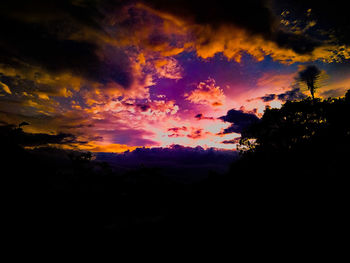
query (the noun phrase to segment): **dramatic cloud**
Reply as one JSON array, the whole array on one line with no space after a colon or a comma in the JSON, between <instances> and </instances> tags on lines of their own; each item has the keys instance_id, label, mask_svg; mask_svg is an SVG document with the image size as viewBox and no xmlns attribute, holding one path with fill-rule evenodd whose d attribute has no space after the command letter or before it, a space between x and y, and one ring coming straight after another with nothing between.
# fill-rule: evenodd
<instances>
[{"instance_id":1,"label":"dramatic cloud","mask_svg":"<svg viewBox=\"0 0 350 263\"><path fill-rule=\"evenodd\" d=\"M239 110L232 109L227 112L227 115L220 117L221 120L232 123L232 125L228 128L224 129L223 133L230 133L234 132L237 133L241 133L244 129L250 125L259 121L259 119L256 115L249 113L244 113L243 111Z\"/></svg>"},{"instance_id":2,"label":"dramatic cloud","mask_svg":"<svg viewBox=\"0 0 350 263\"><path fill-rule=\"evenodd\" d=\"M277 97L279 100L285 101L289 101L305 99L307 96L301 92L299 88L295 88L289 91L287 91L284 93L278 94Z\"/></svg>"},{"instance_id":3,"label":"dramatic cloud","mask_svg":"<svg viewBox=\"0 0 350 263\"><path fill-rule=\"evenodd\" d=\"M315 22L317 29L321 30L325 33L329 35L333 35L334 40L343 45L350 45L350 27L347 8L346 10L344 1L338 0L330 2L313 0L305 1L287 0L285 1L279 1L277 4L277 0L275 7L281 10L288 10L290 16L297 20L297 19L301 19L307 17L312 21L317 21L317 23Z\"/></svg>"},{"instance_id":4,"label":"dramatic cloud","mask_svg":"<svg viewBox=\"0 0 350 263\"><path fill-rule=\"evenodd\" d=\"M48 71L57 74L68 72L91 80L105 83L109 81L114 81L124 86L129 86L131 81L129 60L124 51L114 49L110 57L106 58L103 52L108 48L106 41L102 42L103 38L108 38L99 24L102 20L103 16L96 7L87 2L63 1L36 1L32 2L24 1L7 2L1 9L1 46L0 57L2 63L20 68L28 64Z\"/></svg>"},{"instance_id":5,"label":"dramatic cloud","mask_svg":"<svg viewBox=\"0 0 350 263\"><path fill-rule=\"evenodd\" d=\"M152 147L176 144L231 149L230 141L235 140L241 130L257 116L261 116L266 106L305 97L306 92L295 85L295 76L304 63L315 61L320 68L333 73L328 86L319 88L319 96L337 95L342 96L348 86L349 80L344 77L350 72L345 63L349 58L348 25L344 11L340 10L340 17L336 16L336 9L333 4L328 13L324 4L317 5L316 1L311 1L310 5L300 1L283 2L259 0L236 2L225 0L214 3L200 1L120 0L77 0L32 1L16 0L2 2L0 12L0 123L18 124L24 121L32 125L22 126L25 132L33 134L49 134L75 148L96 151L117 151L133 150L141 146ZM226 116L220 117L231 108L241 109ZM345 68L341 73L337 73L341 64Z\"/></svg>"},{"instance_id":6,"label":"dramatic cloud","mask_svg":"<svg viewBox=\"0 0 350 263\"><path fill-rule=\"evenodd\" d=\"M272 100L276 99L277 96L274 94L267 94L264 96L260 98L265 102L274 101Z\"/></svg>"},{"instance_id":7,"label":"dramatic cloud","mask_svg":"<svg viewBox=\"0 0 350 263\"><path fill-rule=\"evenodd\" d=\"M274 59L285 63L304 62L315 60L321 60L330 62L345 58L349 58L349 48L338 43L329 38L328 41L324 41L324 35L320 34L316 36L308 34L305 30L301 33L297 32L286 26L286 17L281 17L272 11L275 7L275 3L271 4L271 1L258 0L256 1L248 1L241 3L229 1L221 1L214 5L211 3L204 3L201 1L184 1L180 0L169 3L163 3L160 1L146 1L145 5L151 6L154 13L163 18L169 19L174 21L188 31L191 36L192 41L185 42L184 48L189 47L194 48L199 56L205 58L213 57L216 53L221 52L228 58L240 62L243 53L248 53L258 60L262 60L266 56L270 56ZM308 27L312 26L313 21L309 21Z\"/></svg>"},{"instance_id":8,"label":"dramatic cloud","mask_svg":"<svg viewBox=\"0 0 350 263\"><path fill-rule=\"evenodd\" d=\"M218 86L216 86L216 83L214 79L210 78L204 82L200 82L197 87L197 88L192 91L188 94L185 94L186 99L192 102L193 103L202 104L214 107L222 106L223 105L225 100L225 96L223 90Z\"/></svg>"},{"instance_id":9,"label":"dramatic cloud","mask_svg":"<svg viewBox=\"0 0 350 263\"><path fill-rule=\"evenodd\" d=\"M83 144L87 142L81 142L77 141L76 135L62 133L55 135L37 133L35 134L23 132L23 130L15 127L11 125L0 125L0 135L4 138L8 140L8 142L14 142L19 145L24 146L36 146L59 145L67 145L77 143ZM22 122L21 125L19 126L23 126Z\"/></svg>"},{"instance_id":10,"label":"dramatic cloud","mask_svg":"<svg viewBox=\"0 0 350 263\"><path fill-rule=\"evenodd\" d=\"M307 98L307 95L306 95L300 91L300 88L292 88L292 89L287 91L283 93L277 94L267 94L261 97L255 99L259 99L263 101L264 102L269 102L273 101L277 99L284 102L287 101L301 100Z\"/></svg>"}]
</instances>

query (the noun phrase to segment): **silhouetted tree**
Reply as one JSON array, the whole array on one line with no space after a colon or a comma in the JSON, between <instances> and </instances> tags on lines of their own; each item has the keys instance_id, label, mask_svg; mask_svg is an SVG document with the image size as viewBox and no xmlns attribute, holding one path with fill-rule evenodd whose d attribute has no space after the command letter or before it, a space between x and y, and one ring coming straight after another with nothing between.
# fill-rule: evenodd
<instances>
[{"instance_id":1,"label":"silhouetted tree","mask_svg":"<svg viewBox=\"0 0 350 263\"><path fill-rule=\"evenodd\" d=\"M293 102L289 101L284 104L281 109L266 109L261 121L250 126L242 132L242 137L238 149L243 149L243 155L247 163L253 163L257 160L262 161L261 165L268 167L278 167L286 173L295 174L300 173L308 176L336 174L340 174L341 169L344 169L346 156L350 154L350 113L349 94L349 90L344 98L331 98L326 100L316 99L311 100L310 98ZM290 167L294 167L286 170L284 167Z\"/></svg>"},{"instance_id":2,"label":"silhouetted tree","mask_svg":"<svg viewBox=\"0 0 350 263\"><path fill-rule=\"evenodd\" d=\"M298 77L299 81L304 82L307 86L307 87L311 94L312 98L313 99L314 99L314 95L316 88L316 86L315 85L317 80L320 76L321 72L316 66L310 65L305 69L299 72L299 76Z\"/></svg>"},{"instance_id":3,"label":"silhouetted tree","mask_svg":"<svg viewBox=\"0 0 350 263\"><path fill-rule=\"evenodd\" d=\"M350 101L350 90L348 90L345 95L345 100L348 104Z\"/></svg>"}]
</instances>

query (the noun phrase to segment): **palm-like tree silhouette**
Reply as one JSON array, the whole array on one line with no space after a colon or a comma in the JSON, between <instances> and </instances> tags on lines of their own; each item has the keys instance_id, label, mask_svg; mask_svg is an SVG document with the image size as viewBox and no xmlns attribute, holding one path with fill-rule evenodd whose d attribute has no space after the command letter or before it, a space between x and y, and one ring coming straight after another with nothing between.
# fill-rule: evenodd
<instances>
[{"instance_id":1,"label":"palm-like tree silhouette","mask_svg":"<svg viewBox=\"0 0 350 263\"><path fill-rule=\"evenodd\" d=\"M313 101L314 99L314 95L316 88L316 81L319 79L321 72L316 66L310 65L303 70L299 72L299 76L298 77L299 81L306 83L307 86L309 91L310 91Z\"/></svg>"}]
</instances>

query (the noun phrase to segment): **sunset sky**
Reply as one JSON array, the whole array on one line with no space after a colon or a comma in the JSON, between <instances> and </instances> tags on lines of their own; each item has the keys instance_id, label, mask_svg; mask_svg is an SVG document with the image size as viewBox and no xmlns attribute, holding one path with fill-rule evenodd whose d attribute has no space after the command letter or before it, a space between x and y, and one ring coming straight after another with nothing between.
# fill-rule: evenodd
<instances>
[{"instance_id":1,"label":"sunset sky","mask_svg":"<svg viewBox=\"0 0 350 263\"><path fill-rule=\"evenodd\" d=\"M74 140L67 141L64 147L100 152L121 152L139 147L165 147L175 144L193 147L200 146L204 148L234 149L242 127L246 121L262 116L266 106L279 107L287 100L301 99L310 94L307 88L296 81L298 72L310 64L317 66L322 72L316 96L323 98L343 96L350 87L350 27L335 0L331 7L314 1L239 1L232 6L232 1L218 1L206 3L202 1L168 0L121 1L115 0L62 0L52 1L37 0L33 1L0 1L0 123L19 125L23 120L29 124L22 127L25 132L55 134L64 133L74 135Z\"/></svg>"}]
</instances>

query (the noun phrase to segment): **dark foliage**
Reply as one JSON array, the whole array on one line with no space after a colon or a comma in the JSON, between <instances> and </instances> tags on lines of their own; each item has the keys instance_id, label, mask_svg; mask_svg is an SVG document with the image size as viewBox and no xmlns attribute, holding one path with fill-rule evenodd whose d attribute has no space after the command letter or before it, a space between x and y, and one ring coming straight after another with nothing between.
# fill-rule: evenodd
<instances>
[{"instance_id":1,"label":"dark foliage","mask_svg":"<svg viewBox=\"0 0 350 263\"><path fill-rule=\"evenodd\" d=\"M301 244L308 240L320 245L330 239L338 239L336 232L344 231L349 218L344 209L347 206L350 146L350 104L349 90L344 98L338 99L318 100L306 99L301 101L285 103L281 109L266 109L261 121L251 126L243 131L240 148L243 157L232 165L230 175L223 180L226 190L221 190L225 199L238 198L239 202L245 206L244 210L249 215L247 220L257 227L257 231L263 231L269 228L268 233L277 238L286 238L291 242L295 241Z\"/></svg>"},{"instance_id":2,"label":"dark foliage","mask_svg":"<svg viewBox=\"0 0 350 263\"><path fill-rule=\"evenodd\" d=\"M286 102L281 109L269 109L267 108L260 122L256 123L243 131L241 136L246 139L255 139L254 149L246 153L258 155L263 153L265 155L281 154L281 153L297 155L313 152L309 158L317 154L319 158L331 159L332 155L337 154L344 155L348 150L350 131L350 118L349 91L344 99L340 99L316 100L306 99L296 102Z\"/></svg>"}]
</instances>

